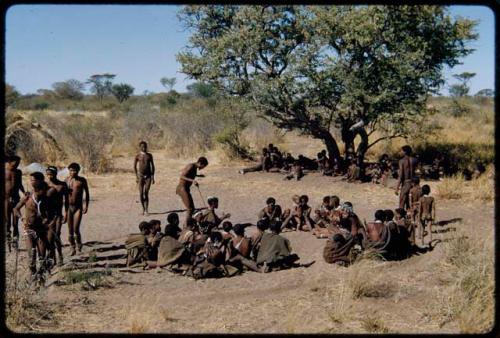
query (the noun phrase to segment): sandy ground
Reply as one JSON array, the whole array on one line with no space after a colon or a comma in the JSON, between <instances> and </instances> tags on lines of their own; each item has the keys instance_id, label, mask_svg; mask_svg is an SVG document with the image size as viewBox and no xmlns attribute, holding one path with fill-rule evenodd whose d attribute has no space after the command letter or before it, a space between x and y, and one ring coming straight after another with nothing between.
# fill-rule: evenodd
<instances>
[{"instance_id":1,"label":"sandy ground","mask_svg":"<svg viewBox=\"0 0 500 338\"><path fill-rule=\"evenodd\" d=\"M321 257L325 240L316 239L308 233L289 232L284 234L291 241L293 249L301 258L301 262L317 261L310 267L262 274L249 272L231 278L196 280L166 272L139 271L132 273L113 271L114 286L85 292L76 286L51 286L46 289L47 300L59 304L61 309L53 323L46 328L46 332L77 332L228 333L367 333L366 323L369 318L377 317L390 332L405 333L458 333L457 325L452 322L444 324L434 313L435 308L440 306L440 291L452 281L450 275L439 268L445 244L437 244L433 251L399 262L372 262L372 269L379 271L390 292L384 297L368 297L353 299L344 291L350 275L349 269L326 264ZM231 212L231 222L256 222L258 210L263 207L266 198L273 195L283 207L290 207L292 194L309 194L311 206L317 206L324 195L338 195L342 201L351 201L357 214L363 219L370 220L377 208L396 208L398 199L391 188L369 184L350 184L314 173L306 175L300 182L283 180L280 174L249 173L241 176L237 172L241 164L228 165L212 161L209 153L210 164L203 172L207 177L200 179L202 196L216 195L220 199L219 212ZM89 210L82 223L83 242L121 243L127 234L136 232L139 221L157 218L165 224L166 214L142 216L132 168L132 157L116 159L117 173L99 176L88 175L91 197ZM493 232L494 217L493 204L467 203L437 200L437 221L462 219L437 228L435 238L445 240L463 233L480 233L486 236ZM179 172L188 161L170 159L162 152L153 152L157 168L156 181L151 190L150 213L157 213L183 208L180 199L175 193ZM202 205L200 195L192 189L196 207ZM67 227L62 232L62 240L67 244ZM114 252L101 252L97 257L104 257ZM12 263L12 255L8 255L7 269ZM92 248L90 244L83 248L88 253ZM431 190L439 182L430 182ZM25 262L25 253L21 251L21 259Z\"/></svg>"}]
</instances>

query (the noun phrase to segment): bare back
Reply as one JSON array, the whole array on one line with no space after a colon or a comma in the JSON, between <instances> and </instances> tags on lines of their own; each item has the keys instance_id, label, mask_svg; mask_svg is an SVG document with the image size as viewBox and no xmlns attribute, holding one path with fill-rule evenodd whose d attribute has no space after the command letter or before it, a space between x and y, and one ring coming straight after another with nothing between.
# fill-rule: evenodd
<instances>
[{"instance_id":1,"label":"bare back","mask_svg":"<svg viewBox=\"0 0 500 338\"><path fill-rule=\"evenodd\" d=\"M19 199L19 191L21 190L22 186L22 174L21 170L17 169L11 170L6 169L5 172L5 196L8 198Z\"/></svg>"}]
</instances>

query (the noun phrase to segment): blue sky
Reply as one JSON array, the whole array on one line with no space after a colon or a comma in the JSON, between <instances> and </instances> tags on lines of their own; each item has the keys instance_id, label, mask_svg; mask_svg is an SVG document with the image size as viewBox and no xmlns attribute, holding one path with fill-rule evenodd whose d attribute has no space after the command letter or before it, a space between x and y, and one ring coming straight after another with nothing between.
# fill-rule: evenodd
<instances>
[{"instance_id":1,"label":"blue sky","mask_svg":"<svg viewBox=\"0 0 500 338\"><path fill-rule=\"evenodd\" d=\"M189 33L184 31L176 16L178 6L166 5L18 5L8 9L6 20L6 82L14 86L23 94L34 93L41 88L49 89L53 83L73 78L84 81L92 74L101 73L116 73L115 83L124 82L133 85L136 89L135 93L140 94L146 90L154 92L165 91L160 82L161 77L177 77L176 90L182 92L191 81L187 80L184 74L178 72L180 67L174 56L188 41ZM464 64L444 72L450 85L455 82L451 75L465 71L477 73L470 84L472 94L483 88L494 88L494 14L489 8L480 6L451 6L451 14L480 20L477 30L481 37L470 45L478 50L463 60ZM447 94L447 89L443 89L443 94Z\"/></svg>"}]
</instances>

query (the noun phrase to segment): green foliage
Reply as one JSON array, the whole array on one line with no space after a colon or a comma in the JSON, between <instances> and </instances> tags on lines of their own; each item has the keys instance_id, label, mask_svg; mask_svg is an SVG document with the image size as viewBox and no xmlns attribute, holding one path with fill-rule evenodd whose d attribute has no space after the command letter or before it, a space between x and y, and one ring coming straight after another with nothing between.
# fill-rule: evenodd
<instances>
[{"instance_id":1,"label":"green foliage","mask_svg":"<svg viewBox=\"0 0 500 338\"><path fill-rule=\"evenodd\" d=\"M332 156L340 158L337 141L330 132L332 127L340 129L343 142L349 147L358 134L361 138L357 151L362 160L367 149L379 140L369 143L369 136L374 130L381 131L385 139L408 134L409 125L425 115L426 95L436 91L443 83L442 66L454 67L461 58L473 51L465 46L468 41L478 37L473 31L476 22L465 19L451 19L445 7L433 6L233 6L209 5L204 6L185 6L179 14L179 18L192 33L189 45L176 57L182 66L182 71L192 78L213 85L227 95L237 95L252 103L253 107L278 127L287 130L297 129L304 133L323 140ZM362 120L365 126L351 131L351 125Z\"/></svg>"},{"instance_id":2,"label":"green foliage","mask_svg":"<svg viewBox=\"0 0 500 338\"><path fill-rule=\"evenodd\" d=\"M474 95L477 96L494 97L495 95L494 91L491 89L481 89Z\"/></svg>"},{"instance_id":3,"label":"green foliage","mask_svg":"<svg viewBox=\"0 0 500 338\"><path fill-rule=\"evenodd\" d=\"M111 87L111 91L112 93L120 103L122 103L128 99L130 98L134 91L134 87L131 87L133 86L126 84L123 83L119 84L115 84Z\"/></svg>"},{"instance_id":4,"label":"green foliage","mask_svg":"<svg viewBox=\"0 0 500 338\"><path fill-rule=\"evenodd\" d=\"M61 98L65 99L76 100L80 100L84 97L83 91L85 87L84 83L74 79L70 79L62 82L55 82L52 86L56 95Z\"/></svg>"},{"instance_id":5,"label":"green foliage","mask_svg":"<svg viewBox=\"0 0 500 338\"><path fill-rule=\"evenodd\" d=\"M173 90L173 86L174 87L176 83L176 79L175 77L171 78L162 77L160 80L161 84L167 89L168 89L169 92Z\"/></svg>"},{"instance_id":6,"label":"green foliage","mask_svg":"<svg viewBox=\"0 0 500 338\"><path fill-rule=\"evenodd\" d=\"M476 74L477 73L464 72L460 74L454 74L453 77L454 77L462 83L458 84L455 84L450 87L450 95L454 97L462 97L468 95L470 89L468 85L468 83Z\"/></svg>"},{"instance_id":7,"label":"green foliage","mask_svg":"<svg viewBox=\"0 0 500 338\"><path fill-rule=\"evenodd\" d=\"M216 93L216 89L211 85L206 83L200 82L199 82L188 85L186 88L190 94L196 97L201 98L208 98L213 97Z\"/></svg>"},{"instance_id":8,"label":"green foliage","mask_svg":"<svg viewBox=\"0 0 500 338\"><path fill-rule=\"evenodd\" d=\"M5 107L13 106L19 98L20 97L20 93L17 91L15 87L10 85L6 83L5 86Z\"/></svg>"},{"instance_id":9,"label":"green foliage","mask_svg":"<svg viewBox=\"0 0 500 338\"><path fill-rule=\"evenodd\" d=\"M99 99L102 104L104 96L112 94L112 81L116 75L107 73L103 74L94 74L88 79L86 83L91 85L90 89L91 93L95 94Z\"/></svg>"}]
</instances>

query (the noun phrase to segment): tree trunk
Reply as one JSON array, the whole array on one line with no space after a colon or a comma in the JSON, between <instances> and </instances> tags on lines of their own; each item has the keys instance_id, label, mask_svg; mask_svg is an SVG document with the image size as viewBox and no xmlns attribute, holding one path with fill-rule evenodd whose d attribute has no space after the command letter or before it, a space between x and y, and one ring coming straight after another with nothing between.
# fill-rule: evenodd
<instances>
[{"instance_id":1,"label":"tree trunk","mask_svg":"<svg viewBox=\"0 0 500 338\"><path fill-rule=\"evenodd\" d=\"M361 141L356 151L357 163L360 168L362 176L363 174L364 176L364 168L365 170L364 162L364 158L366 153L368 149L368 140L369 142L367 131L363 128L358 130L358 134L360 135L361 139Z\"/></svg>"},{"instance_id":2,"label":"tree trunk","mask_svg":"<svg viewBox=\"0 0 500 338\"><path fill-rule=\"evenodd\" d=\"M332 159L335 159L339 164L341 161L341 157L339 149L336 141L329 131L324 130L319 133L318 138L322 139L327 149L329 157Z\"/></svg>"},{"instance_id":3,"label":"tree trunk","mask_svg":"<svg viewBox=\"0 0 500 338\"><path fill-rule=\"evenodd\" d=\"M344 153L344 159L349 166L349 158L348 160L349 155L351 155L354 150L354 139L356 135L356 134L350 131L349 129L352 123L350 121L346 121L342 124L341 128L341 132L342 140L345 146Z\"/></svg>"}]
</instances>

